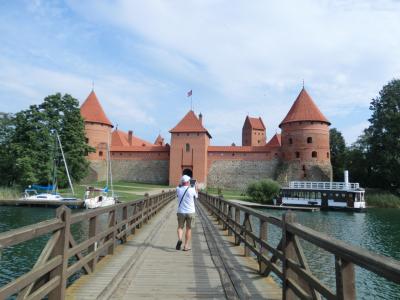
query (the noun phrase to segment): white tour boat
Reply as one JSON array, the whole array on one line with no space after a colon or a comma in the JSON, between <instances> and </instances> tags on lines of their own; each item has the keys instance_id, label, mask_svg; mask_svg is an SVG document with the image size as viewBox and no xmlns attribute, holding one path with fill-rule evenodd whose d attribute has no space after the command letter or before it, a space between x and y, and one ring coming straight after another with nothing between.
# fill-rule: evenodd
<instances>
[{"instance_id":1,"label":"white tour boat","mask_svg":"<svg viewBox=\"0 0 400 300\"><path fill-rule=\"evenodd\" d=\"M345 182L320 182L298 181L290 181L288 187L281 188L280 193L277 199L277 205L288 206L304 206L319 207L323 209L361 211L366 208L365 195L365 190L359 186L359 183L350 183L348 180L348 171L345 171Z\"/></svg>"}]
</instances>

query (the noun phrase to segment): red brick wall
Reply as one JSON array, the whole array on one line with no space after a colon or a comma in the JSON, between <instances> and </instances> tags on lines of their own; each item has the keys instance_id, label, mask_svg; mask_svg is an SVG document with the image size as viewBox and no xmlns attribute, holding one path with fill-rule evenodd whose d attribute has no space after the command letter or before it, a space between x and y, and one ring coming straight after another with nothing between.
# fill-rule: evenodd
<instances>
[{"instance_id":1,"label":"red brick wall","mask_svg":"<svg viewBox=\"0 0 400 300\"><path fill-rule=\"evenodd\" d=\"M169 185L177 185L182 175L183 170L187 168L192 170L193 176L200 184L202 183L206 184L207 170L207 150L209 143L209 136L205 133L172 133L171 136L170 157L169 180ZM187 143L190 148L185 148Z\"/></svg>"},{"instance_id":2,"label":"red brick wall","mask_svg":"<svg viewBox=\"0 0 400 300\"><path fill-rule=\"evenodd\" d=\"M127 152L121 151L113 151L112 150L111 155L112 160L169 160L169 151L151 151L135 152L131 151Z\"/></svg>"},{"instance_id":3,"label":"red brick wall","mask_svg":"<svg viewBox=\"0 0 400 300\"><path fill-rule=\"evenodd\" d=\"M282 125L282 157L284 161L290 161L297 160L301 162L330 163L329 131L329 127L328 124L321 122L301 121L303 122L295 122ZM312 157L312 152L317 152L317 157ZM311 143L307 142L309 138L313 139ZM295 154L298 153L298 158Z\"/></svg>"},{"instance_id":4,"label":"red brick wall","mask_svg":"<svg viewBox=\"0 0 400 300\"><path fill-rule=\"evenodd\" d=\"M110 138L111 140L111 133L112 127L108 125L101 124L89 122L85 122L85 135L88 140L88 144L92 147L96 149L96 153L89 153L88 159L93 160L106 159L106 154L107 148L106 146ZM102 153L102 156L98 155Z\"/></svg>"}]
</instances>

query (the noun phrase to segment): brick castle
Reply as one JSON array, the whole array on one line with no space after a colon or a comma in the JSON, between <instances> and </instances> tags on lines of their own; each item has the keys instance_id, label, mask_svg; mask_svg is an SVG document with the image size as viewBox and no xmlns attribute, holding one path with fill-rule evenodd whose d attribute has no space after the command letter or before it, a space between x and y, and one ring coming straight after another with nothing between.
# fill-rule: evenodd
<instances>
[{"instance_id":1,"label":"brick castle","mask_svg":"<svg viewBox=\"0 0 400 300\"><path fill-rule=\"evenodd\" d=\"M196 179L201 186L244 188L249 182L265 178L271 178L284 184L291 180L326 181L331 179L332 169L330 161L329 132L330 123L320 111L305 89L303 88L286 116L280 124L281 134L276 134L267 142L266 129L263 119L246 116L242 131L242 146L214 146L210 144L211 135L203 123L202 114L196 115L193 111L189 111L176 126L169 131L171 135L170 144L164 142L164 138L159 135L153 144L134 135L132 131L125 132L115 128L106 115L94 91L91 92L81 107L81 114L85 121L86 138L89 145L95 148L97 152L89 154L91 179L104 180L106 175L107 144L110 144L110 156L114 180L121 180L152 183L166 183L172 186L176 186L183 173Z\"/></svg>"}]
</instances>

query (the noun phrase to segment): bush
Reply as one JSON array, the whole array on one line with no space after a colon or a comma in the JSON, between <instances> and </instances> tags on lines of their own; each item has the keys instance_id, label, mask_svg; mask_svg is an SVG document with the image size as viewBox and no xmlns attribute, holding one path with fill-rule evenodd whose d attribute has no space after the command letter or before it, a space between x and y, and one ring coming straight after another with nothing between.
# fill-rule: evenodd
<instances>
[{"instance_id":1,"label":"bush","mask_svg":"<svg viewBox=\"0 0 400 300\"><path fill-rule=\"evenodd\" d=\"M368 193L368 190L365 195L367 204L367 206L371 207L388 208L400 208L400 197L397 196L385 191L374 192Z\"/></svg>"},{"instance_id":2,"label":"bush","mask_svg":"<svg viewBox=\"0 0 400 300\"><path fill-rule=\"evenodd\" d=\"M246 191L246 194L250 197L256 202L262 203L265 204L273 204L272 200L278 195L280 188L280 184L275 181L268 179L267 179L255 182L249 184Z\"/></svg>"}]
</instances>

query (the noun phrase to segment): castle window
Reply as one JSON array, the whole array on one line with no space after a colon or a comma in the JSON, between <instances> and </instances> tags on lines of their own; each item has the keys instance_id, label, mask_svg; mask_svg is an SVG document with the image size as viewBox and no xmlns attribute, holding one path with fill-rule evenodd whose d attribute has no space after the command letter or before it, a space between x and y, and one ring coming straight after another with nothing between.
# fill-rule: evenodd
<instances>
[{"instance_id":1,"label":"castle window","mask_svg":"<svg viewBox=\"0 0 400 300\"><path fill-rule=\"evenodd\" d=\"M327 158L329 158L330 154L329 156L329 152L327 152Z\"/></svg>"},{"instance_id":2,"label":"castle window","mask_svg":"<svg viewBox=\"0 0 400 300\"><path fill-rule=\"evenodd\" d=\"M85 142L88 144L89 143L89 139L87 138L85 138Z\"/></svg>"},{"instance_id":3,"label":"castle window","mask_svg":"<svg viewBox=\"0 0 400 300\"><path fill-rule=\"evenodd\" d=\"M312 152L312 157L315 158L317 157L317 152L315 151Z\"/></svg>"},{"instance_id":4,"label":"castle window","mask_svg":"<svg viewBox=\"0 0 400 300\"><path fill-rule=\"evenodd\" d=\"M300 152L295 152L296 158L300 158Z\"/></svg>"},{"instance_id":5,"label":"castle window","mask_svg":"<svg viewBox=\"0 0 400 300\"><path fill-rule=\"evenodd\" d=\"M188 136L191 134L187 133L187 137Z\"/></svg>"},{"instance_id":6,"label":"castle window","mask_svg":"<svg viewBox=\"0 0 400 300\"><path fill-rule=\"evenodd\" d=\"M307 137L307 143L310 143L308 144L312 143L312 137Z\"/></svg>"},{"instance_id":7,"label":"castle window","mask_svg":"<svg viewBox=\"0 0 400 300\"><path fill-rule=\"evenodd\" d=\"M190 144L188 143L186 143L186 152L189 152L190 150Z\"/></svg>"},{"instance_id":8,"label":"castle window","mask_svg":"<svg viewBox=\"0 0 400 300\"><path fill-rule=\"evenodd\" d=\"M289 144L293 144L293 142L292 138L289 138Z\"/></svg>"},{"instance_id":9,"label":"castle window","mask_svg":"<svg viewBox=\"0 0 400 300\"><path fill-rule=\"evenodd\" d=\"M103 155L103 151L99 151L99 157L102 157Z\"/></svg>"},{"instance_id":10,"label":"castle window","mask_svg":"<svg viewBox=\"0 0 400 300\"><path fill-rule=\"evenodd\" d=\"M303 171L307 170L306 169L305 165L303 165L302 168Z\"/></svg>"},{"instance_id":11,"label":"castle window","mask_svg":"<svg viewBox=\"0 0 400 300\"><path fill-rule=\"evenodd\" d=\"M232 156L235 156L235 153L232 153Z\"/></svg>"}]
</instances>

